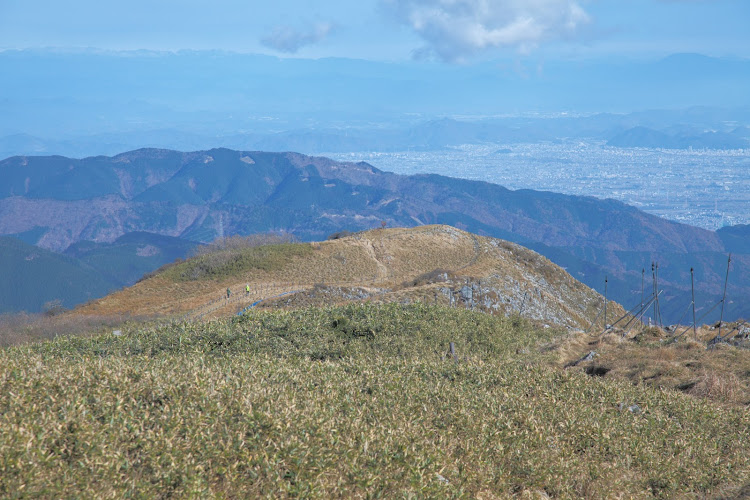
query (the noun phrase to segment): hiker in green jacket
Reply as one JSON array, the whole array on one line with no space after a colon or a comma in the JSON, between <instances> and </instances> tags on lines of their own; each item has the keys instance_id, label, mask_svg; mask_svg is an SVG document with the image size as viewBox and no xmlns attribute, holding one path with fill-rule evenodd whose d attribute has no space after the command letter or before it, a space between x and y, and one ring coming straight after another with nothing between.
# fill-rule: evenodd
<instances>
[{"instance_id":1,"label":"hiker in green jacket","mask_svg":"<svg viewBox=\"0 0 750 500\"><path fill-rule=\"evenodd\" d=\"M250 295L250 287L248 283L246 286L246 295Z\"/></svg>"},{"instance_id":2,"label":"hiker in green jacket","mask_svg":"<svg viewBox=\"0 0 750 500\"><path fill-rule=\"evenodd\" d=\"M231 292L230 288L227 288L226 292L227 300L229 300L231 295Z\"/></svg>"}]
</instances>

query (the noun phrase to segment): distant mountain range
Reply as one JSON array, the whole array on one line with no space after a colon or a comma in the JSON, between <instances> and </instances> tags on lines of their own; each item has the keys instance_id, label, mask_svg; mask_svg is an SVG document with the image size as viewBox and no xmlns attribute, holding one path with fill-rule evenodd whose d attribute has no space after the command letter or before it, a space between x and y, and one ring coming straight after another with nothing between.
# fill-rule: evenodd
<instances>
[{"instance_id":1,"label":"distant mountain range","mask_svg":"<svg viewBox=\"0 0 750 500\"><path fill-rule=\"evenodd\" d=\"M42 247L74 256L107 275L107 260L126 253L123 262L138 262L108 267L128 269L128 281L158 261L144 264L154 249L164 248L167 242L155 244L153 235L142 241L127 233L142 232L178 238L159 262L184 254L193 242L206 242L223 235L286 230L305 240L319 240L336 231L370 229L384 222L391 227L439 223L520 243L546 255L588 285L602 292L605 276L609 277L609 295L627 307L640 300L642 268L649 279L651 262L658 259L660 284L664 286L663 314L667 320L677 320L689 302L690 266L695 267L699 310L718 300L723 288L727 252L734 252L726 316L750 316L750 257L747 228L739 227L713 232L661 219L616 201L525 190L512 191L497 185L432 175L403 176L381 171L365 163L344 163L292 153L245 152L217 149L189 153L144 149L109 157L92 157L79 160L61 157L13 157L0 162L0 234L13 235Z\"/></svg>"},{"instance_id":2,"label":"distant mountain range","mask_svg":"<svg viewBox=\"0 0 750 500\"><path fill-rule=\"evenodd\" d=\"M674 149L739 149L750 148L750 128L744 126L735 128L727 132L715 130L699 132L692 131L673 134L644 127L634 127L617 134L606 143L610 146L621 147L636 147Z\"/></svg>"},{"instance_id":3,"label":"distant mountain range","mask_svg":"<svg viewBox=\"0 0 750 500\"><path fill-rule=\"evenodd\" d=\"M16 133L0 137L0 158L18 155L40 155L52 153L76 157L96 155L111 155L144 146L173 149L224 147L232 149L277 151L290 150L312 153L343 153L357 151L434 151L470 144L506 144L544 142L561 143L575 139L605 143L614 147L634 147L676 149L731 149L750 148L750 108L728 109L704 108L690 108L679 111L655 111L624 114L601 114L581 116L478 118L455 119L451 118L425 119L412 123L388 123L376 126L362 125L345 127L316 125L309 128L292 128L287 130L230 132L219 135L204 134L173 128L104 133L62 138Z\"/></svg>"},{"instance_id":4,"label":"distant mountain range","mask_svg":"<svg viewBox=\"0 0 750 500\"><path fill-rule=\"evenodd\" d=\"M750 125L750 60L708 57L698 54L676 54L657 60L562 60L541 62L519 57L466 66L428 63L390 63L331 58L313 60L208 51L158 52L122 52L43 50L0 50L0 72L13 77L0 80L0 156L58 154L77 157L116 153L142 147L190 150L223 147L245 150L296 151L308 153L437 149L452 145L482 142L499 143L549 141L586 138L607 141L634 127L644 127L676 137L698 137L706 147L725 147L750 137L741 127ZM672 139L656 147L671 147Z\"/></svg>"}]
</instances>

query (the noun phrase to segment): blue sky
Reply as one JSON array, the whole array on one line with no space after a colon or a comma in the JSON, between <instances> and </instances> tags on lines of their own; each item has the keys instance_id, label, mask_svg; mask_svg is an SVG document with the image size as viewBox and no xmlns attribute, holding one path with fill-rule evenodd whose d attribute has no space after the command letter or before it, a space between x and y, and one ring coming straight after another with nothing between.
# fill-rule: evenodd
<instances>
[{"instance_id":1,"label":"blue sky","mask_svg":"<svg viewBox=\"0 0 750 500\"><path fill-rule=\"evenodd\" d=\"M271 2L252 0L67 0L0 0L0 49L51 47L122 50L145 49L153 50L212 49L310 58L341 57L388 61L432 59L449 63L465 64L494 58L520 55L548 59L564 58L659 57L678 52L694 52L715 56L750 57L750 3L746 0L305 0L275 0Z\"/></svg>"}]
</instances>

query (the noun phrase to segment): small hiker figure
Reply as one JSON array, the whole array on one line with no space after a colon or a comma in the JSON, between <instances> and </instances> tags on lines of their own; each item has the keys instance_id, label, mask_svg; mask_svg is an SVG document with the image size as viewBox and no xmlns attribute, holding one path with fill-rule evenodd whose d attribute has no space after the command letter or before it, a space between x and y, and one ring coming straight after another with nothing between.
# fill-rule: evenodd
<instances>
[{"instance_id":1,"label":"small hiker figure","mask_svg":"<svg viewBox=\"0 0 750 500\"><path fill-rule=\"evenodd\" d=\"M229 300L231 295L231 292L230 288L227 288L226 292L227 300Z\"/></svg>"},{"instance_id":2,"label":"small hiker figure","mask_svg":"<svg viewBox=\"0 0 750 500\"><path fill-rule=\"evenodd\" d=\"M250 287L248 283L246 286L246 295L250 296Z\"/></svg>"}]
</instances>

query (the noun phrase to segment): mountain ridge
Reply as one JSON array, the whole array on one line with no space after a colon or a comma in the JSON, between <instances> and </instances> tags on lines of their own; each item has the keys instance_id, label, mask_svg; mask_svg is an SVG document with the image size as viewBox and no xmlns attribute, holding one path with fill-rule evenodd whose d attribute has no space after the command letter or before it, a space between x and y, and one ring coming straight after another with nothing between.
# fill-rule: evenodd
<instances>
[{"instance_id":1,"label":"mountain ridge","mask_svg":"<svg viewBox=\"0 0 750 500\"><path fill-rule=\"evenodd\" d=\"M407 176L382 171L364 162L350 163L298 154L239 151L221 148L183 153L160 149L141 149L111 157L72 159L37 157L15 157L0 161L0 173L9 182L0 188L0 234L41 233L37 244L60 251L80 240L111 242L130 231L146 231L205 243L219 236L284 230L306 240L320 240L339 230L357 231L379 226L383 220L391 227L449 223L459 228L551 249L559 266L576 266L579 279L596 288L601 288L601 270L640 291L641 270L655 260L674 260L682 265L699 267L709 283L716 283L725 271L713 266L727 250L726 239L734 249L743 249L743 236L730 236L662 219L617 201L529 190L510 190L499 185L426 174ZM60 182L68 183L95 169L98 197L85 200L43 198L58 195ZM683 280L686 269L662 267L662 282L683 291L690 285ZM750 289L732 280L729 290L740 297L750 296ZM744 278L750 262L738 255L734 268ZM622 289L614 295L625 303L632 293ZM712 299L716 300L716 288L707 285ZM714 257L701 260L696 256L708 252Z\"/></svg>"},{"instance_id":2,"label":"mountain ridge","mask_svg":"<svg viewBox=\"0 0 750 500\"><path fill-rule=\"evenodd\" d=\"M116 316L125 314L174 317L227 317L248 306L276 308L318 306L356 302L432 303L478 310L508 316L516 314L547 324L583 330L593 323L603 304L603 297L539 254L516 244L495 238L483 237L445 225L428 225L409 228L379 228L321 242L252 246L230 245L166 267L134 285L78 307L69 314L85 316ZM613 302L609 307L612 315L625 312Z\"/></svg>"}]
</instances>

